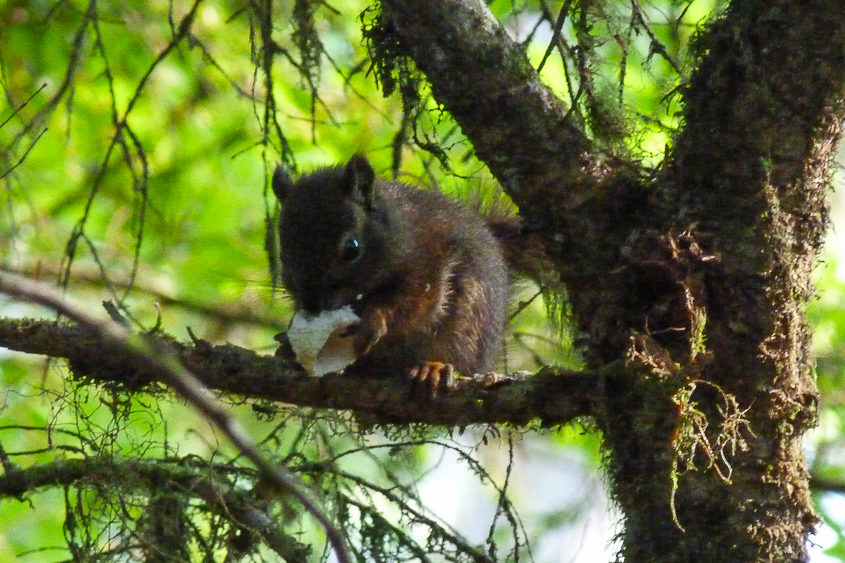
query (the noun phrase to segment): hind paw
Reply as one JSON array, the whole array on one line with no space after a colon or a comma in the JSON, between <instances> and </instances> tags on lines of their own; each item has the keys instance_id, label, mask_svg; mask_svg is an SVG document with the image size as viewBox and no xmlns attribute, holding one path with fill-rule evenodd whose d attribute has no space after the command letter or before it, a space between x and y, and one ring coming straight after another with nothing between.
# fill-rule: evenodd
<instances>
[{"instance_id":1,"label":"hind paw","mask_svg":"<svg viewBox=\"0 0 845 563\"><path fill-rule=\"evenodd\" d=\"M427 388L427 395L432 399L437 397L438 392L442 390L447 392L454 388L454 367L452 364L435 361L430 361L413 367L408 370L408 379L413 382L417 388L422 387Z\"/></svg>"}]
</instances>

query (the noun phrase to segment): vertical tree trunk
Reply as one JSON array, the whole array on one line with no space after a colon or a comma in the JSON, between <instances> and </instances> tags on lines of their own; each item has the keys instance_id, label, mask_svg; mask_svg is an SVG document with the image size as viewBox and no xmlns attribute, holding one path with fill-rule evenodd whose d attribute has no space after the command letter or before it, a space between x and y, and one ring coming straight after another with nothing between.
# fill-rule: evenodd
<instances>
[{"instance_id":1,"label":"vertical tree trunk","mask_svg":"<svg viewBox=\"0 0 845 563\"><path fill-rule=\"evenodd\" d=\"M845 83L845 22L840 1L737 3L711 28L697 47L702 60L685 93L685 127L674 148L672 162L660 184L676 235L678 250L662 249L677 265L669 269L682 292L672 304L707 317L703 329L707 351L697 358L683 348L697 337L694 318L687 322L687 342L676 343L670 333L654 335L674 361L680 361L688 379L701 380L690 400L699 402L710 426L706 433L717 459L710 469L705 444L699 443L694 464L698 471L682 475L675 500L679 522L672 522L658 506L668 491L667 464L685 452L668 449L670 438L683 445L677 433L692 430L681 406L655 419L654 400L649 392L642 402L609 391L608 403L618 414L608 416L607 435L614 461L615 491L627 517L624 552L628 560L725 560L804 560L807 537L815 523L801 446L803 434L815 421L818 397L811 369L810 335L803 312L812 291L810 274L827 225L825 195L843 114L842 94ZM748 423L732 420L748 443L748 451L720 451L715 445L732 431L718 407L724 392L734 396ZM660 302L644 313L652 331L671 330L672 321L658 325ZM728 477L731 483L716 478L716 466Z\"/></svg>"}]
</instances>

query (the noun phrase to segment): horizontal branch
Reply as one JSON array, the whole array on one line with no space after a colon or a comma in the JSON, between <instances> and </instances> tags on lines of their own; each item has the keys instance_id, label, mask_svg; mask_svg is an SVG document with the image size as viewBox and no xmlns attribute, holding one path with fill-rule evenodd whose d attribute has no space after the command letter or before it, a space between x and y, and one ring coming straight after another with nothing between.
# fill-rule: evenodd
<instances>
[{"instance_id":1,"label":"horizontal branch","mask_svg":"<svg viewBox=\"0 0 845 563\"><path fill-rule=\"evenodd\" d=\"M599 397L599 374L548 369L532 376L478 376L458 379L454 390L433 400L419 394L401 377L329 375L319 378L308 377L297 367L277 357L259 355L252 351L229 344L214 346L201 340L191 344L177 343L162 335L146 335L157 345L167 345L186 369L193 373L208 387L225 393L310 407L354 410L373 416L379 423L409 423L420 422L450 426L489 423L505 423L523 425L537 419L545 426L567 423L578 417L592 414ZM68 359L73 376L103 383L116 384L130 390L139 390L149 384L166 382L166 377L123 353L92 333L70 325L30 319L16 320L0 320L0 346L16 351Z\"/></svg>"},{"instance_id":2,"label":"horizontal branch","mask_svg":"<svg viewBox=\"0 0 845 563\"><path fill-rule=\"evenodd\" d=\"M136 493L135 488L151 488L160 487L165 482L180 490L198 492L199 481L209 481L204 485L221 490L233 488L221 475L219 483L211 483L207 474L208 466L198 468L185 463L172 461L96 456L83 459L58 459L52 462L35 464L27 468L12 467L7 469L4 475L0 476L0 497L21 497L47 487L69 486L82 482L108 484L121 488L128 494ZM207 497L220 497L222 493L218 492ZM242 473L250 470L244 468L238 468ZM254 477L258 478L259 474L254 471Z\"/></svg>"},{"instance_id":3,"label":"horizontal branch","mask_svg":"<svg viewBox=\"0 0 845 563\"><path fill-rule=\"evenodd\" d=\"M842 495L845 495L845 480L838 478L831 478L816 476L812 476L810 482L810 488L817 493L834 493Z\"/></svg>"}]
</instances>

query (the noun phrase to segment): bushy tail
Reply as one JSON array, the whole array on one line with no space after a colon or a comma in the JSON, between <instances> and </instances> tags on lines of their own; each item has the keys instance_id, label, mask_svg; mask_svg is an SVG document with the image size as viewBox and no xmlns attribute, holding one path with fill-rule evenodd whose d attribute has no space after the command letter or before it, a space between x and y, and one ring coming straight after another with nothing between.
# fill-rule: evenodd
<instances>
[{"instance_id":1,"label":"bushy tail","mask_svg":"<svg viewBox=\"0 0 845 563\"><path fill-rule=\"evenodd\" d=\"M517 213L516 207L507 196L496 186L479 184L464 194L464 203L481 216L501 246L505 260L513 280L528 279L537 283L543 291L557 292L562 289L558 273L552 261L549 257L541 237L525 228L522 219Z\"/></svg>"},{"instance_id":2,"label":"bushy tail","mask_svg":"<svg viewBox=\"0 0 845 563\"><path fill-rule=\"evenodd\" d=\"M516 290L527 281L537 284L546 307L549 320L563 333L570 325L568 299L558 271L548 252L541 236L525 227L523 220L517 213L517 208L506 195L496 188L479 186L477 190L465 194L465 200L483 219L499 243L510 274L512 289Z\"/></svg>"},{"instance_id":3,"label":"bushy tail","mask_svg":"<svg viewBox=\"0 0 845 563\"><path fill-rule=\"evenodd\" d=\"M522 221L519 216L504 211L493 210L484 215L488 226L501 245L504 257L510 271L517 277L524 277L533 280L542 288L553 290L560 284L559 276L540 236L524 229Z\"/></svg>"},{"instance_id":4,"label":"bushy tail","mask_svg":"<svg viewBox=\"0 0 845 563\"><path fill-rule=\"evenodd\" d=\"M530 280L537 284L542 295L547 311L547 317L563 335L571 324L569 317L570 312L565 289L557 269L547 253L545 245L539 235L524 228L521 218L513 214L503 214L493 213L485 215L488 226L501 245L505 261L511 274L512 284L519 285L521 281Z\"/></svg>"}]
</instances>

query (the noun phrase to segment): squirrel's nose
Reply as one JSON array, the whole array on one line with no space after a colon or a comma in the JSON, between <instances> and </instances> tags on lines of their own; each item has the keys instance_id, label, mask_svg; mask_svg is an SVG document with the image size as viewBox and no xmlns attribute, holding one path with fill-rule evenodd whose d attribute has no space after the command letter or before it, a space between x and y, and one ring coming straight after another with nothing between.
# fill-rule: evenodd
<instances>
[{"instance_id":1,"label":"squirrel's nose","mask_svg":"<svg viewBox=\"0 0 845 563\"><path fill-rule=\"evenodd\" d=\"M311 315L315 315L319 313L322 309L320 299L312 295L308 295L303 298L301 305L305 312Z\"/></svg>"}]
</instances>

